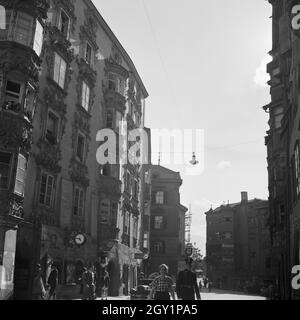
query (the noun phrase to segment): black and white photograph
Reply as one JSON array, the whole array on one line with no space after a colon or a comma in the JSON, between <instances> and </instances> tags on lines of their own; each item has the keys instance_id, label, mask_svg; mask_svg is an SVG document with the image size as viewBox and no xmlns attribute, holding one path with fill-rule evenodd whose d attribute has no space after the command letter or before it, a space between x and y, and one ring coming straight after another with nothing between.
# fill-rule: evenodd
<instances>
[{"instance_id":1,"label":"black and white photograph","mask_svg":"<svg viewBox=\"0 0 300 320\"><path fill-rule=\"evenodd\" d=\"M35 301L34 306L65 301L94 300L93 304L102 308L99 316L131 318L146 312L141 301L148 304L148 315L196 315L208 301L300 301L300 0L0 0L0 305L6 301Z\"/></svg>"}]
</instances>

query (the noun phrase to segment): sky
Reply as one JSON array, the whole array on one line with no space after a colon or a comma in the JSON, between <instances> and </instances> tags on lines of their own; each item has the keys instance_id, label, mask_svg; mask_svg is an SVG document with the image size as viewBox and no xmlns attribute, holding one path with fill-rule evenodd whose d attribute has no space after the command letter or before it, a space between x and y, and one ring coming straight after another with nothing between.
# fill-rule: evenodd
<instances>
[{"instance_id":1,"label":"sky","mask_svg":"<svg viewBox=\"0 0 300 320\"><path fill-rule=\"evenodd\" d=\"M268 199L267 154L264 139L267 129L268 116L261 108L270 102L269 89L267 85L266 64L270 59L268 53L272 47L271 19L272 11L268 2L261 0L189 0L185 1L173 0L93 0L96 6L133 61L149 94L146 103L146 126L155 129L201 129L204 133L204 164L201 155L195 154L205 167L201 175L186 175L185 166L170 164L165 166L180 173L183 180L181 188L181 203L187 207L191 204L192 212L191 238L205 256L206 230L205 212L211 207L215 208L227 202L240 202L241 191L247 191L250 198ZM158 164L158 151L162 152L161 156L163 165L164 152L154 143L152 157L153 164Z\"/></svg>"}]
</instances>

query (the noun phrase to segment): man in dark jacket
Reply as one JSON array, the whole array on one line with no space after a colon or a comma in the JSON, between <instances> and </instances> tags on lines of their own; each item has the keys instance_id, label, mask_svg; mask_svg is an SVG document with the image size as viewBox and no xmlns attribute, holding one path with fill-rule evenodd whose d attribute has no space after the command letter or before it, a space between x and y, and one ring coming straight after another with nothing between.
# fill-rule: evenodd
<instances>
[{"instance_id":1,"label":"man in dark jacket","mask_svg":"<svg viewBox=\"0 0 300 320\"><path fill-rule=\"evenodd\" d=\"M201 300L199 289L197 282L197 278L195 273L191 271L192 264L193 260L192 258L188 258L184 261L186 262L186 266L185 270L179 272L176 283L176 290L178 298L184 300L195 300L195 295L196 293L197 300Z\"/></svg>"},{"instance_id":2,"label":"man in dark jacket","mask_svg":"<svg viewBox=\"0 0 300 320\"><path fill-rule=\"evenodd\" d=\"M49 301L53 296L53 300L56 300L56 290L58 283L58 270L55 265L56 264L52 264L51 267L51 272L48 279L48 284L50 287L48 299Z\"/></svg>"}]
</instances>

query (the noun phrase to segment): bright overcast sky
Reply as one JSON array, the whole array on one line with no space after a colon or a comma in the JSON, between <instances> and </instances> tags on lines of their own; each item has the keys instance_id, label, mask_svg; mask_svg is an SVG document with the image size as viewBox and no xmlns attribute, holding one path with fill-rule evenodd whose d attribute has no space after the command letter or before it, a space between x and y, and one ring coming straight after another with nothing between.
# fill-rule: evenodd
<instances>
[{"instance_id":1,"label":"bright overcast sky","mask_svg":"<svg viewBox=\"0 0 300 320\"><path fill-rule=\"evenodd\" d=\"M173 0L93 0L99 11L132 59L149 93L149 97L146 101L146 126L157 129L203 129L205 133L205 169L202 175L194 176L186 176L184 168L173 165L167 167L180 172L184 182L181 188L181 202L187 206L191 203L193 212L192 241L196 242L201 251L205 253L206 226L204 213L212 204L214 208L227 201L234 202L240 201L240 191L248 191L250 198L268 198L266 151L264 140L268 117L261 108L270 101L268 88L265 84L268 79L265 73L265 67L272 44L271 27L271 6L265 0L189 0L185 1ZM157 164L158 154L153 152L152 163Z\"/></svg>"}]
</instances>

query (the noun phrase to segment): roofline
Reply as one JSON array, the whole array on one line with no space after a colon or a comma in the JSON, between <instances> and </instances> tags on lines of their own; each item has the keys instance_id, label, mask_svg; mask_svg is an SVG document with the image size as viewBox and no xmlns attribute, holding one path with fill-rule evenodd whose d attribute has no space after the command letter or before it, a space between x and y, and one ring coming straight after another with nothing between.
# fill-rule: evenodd
<instances>
[{"instance_id":1,"label":"roofline","mask_svg":"<svg viewBox=\"0 0 300 320\"><path fill-rule=\"evenodd\" d=\"M124 48L109 26L108 25L92 1L93 0L84 0L84 1L87 5L91 7L92 10L96 13L95 15L98 19L98 21L108 36L121 52L126 61L129 65L130 68L132 69L135 76L140 85L143 92L144 98L150 97L149 96L149 94L142 80L141 79L135 66L129 55Z\"/></svg>"}]
</instances>

